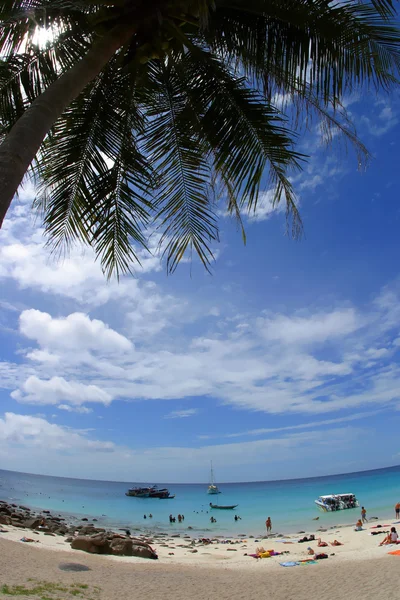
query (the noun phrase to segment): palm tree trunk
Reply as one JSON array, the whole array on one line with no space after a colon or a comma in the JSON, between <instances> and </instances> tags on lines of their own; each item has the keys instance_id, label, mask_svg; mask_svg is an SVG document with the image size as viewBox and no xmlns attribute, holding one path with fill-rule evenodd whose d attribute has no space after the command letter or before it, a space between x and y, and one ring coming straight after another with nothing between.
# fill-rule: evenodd
<instances>
[{"instance_id":1,"label":"palm tree trunk","mask_svg":"<svg viewBox=\"0 0 400 600\"><path fill-rule=\"evenodd\" d=\"M118 49L125 43L134 32L133 24L116 26L106 35L94 44L85 56L68 71L52 84L36 99L15 124L0 147L0 228L13 198L25 174L36 155L42 142L55 122L69 105L81 92L99 73L109 61Z\"/></svg>"}]
</instances>

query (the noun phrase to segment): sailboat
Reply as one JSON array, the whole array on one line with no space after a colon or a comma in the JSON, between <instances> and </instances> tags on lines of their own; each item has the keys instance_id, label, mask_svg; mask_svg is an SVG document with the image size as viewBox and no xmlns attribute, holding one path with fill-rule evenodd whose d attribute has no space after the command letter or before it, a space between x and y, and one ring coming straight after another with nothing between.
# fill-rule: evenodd
<instances>
[{"instance_id":1,"label":"sailboat","mask_svg":"<svg viewBox=\"0 0 400 600\"><path fill-rule=\"evenodd\" d=\"M207 493L210 494L217 494L221 493L216 484L215 483L214 474L213 470L212 461L211 462L211 469L210 480L210 484L208 487Z\"/></svg>"}]
</instances>

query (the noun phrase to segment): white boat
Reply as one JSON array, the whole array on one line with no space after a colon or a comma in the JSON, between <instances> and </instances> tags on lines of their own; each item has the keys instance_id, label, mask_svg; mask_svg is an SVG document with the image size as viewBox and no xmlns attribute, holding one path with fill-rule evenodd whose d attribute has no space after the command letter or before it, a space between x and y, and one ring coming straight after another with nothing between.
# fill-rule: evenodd
<instances>
[{"instance_id":1,"label":"white boat","mask_svg":"<svg viewBox=\"0 0 400 600\"><path fill-rule=\"evenodd\" d=\"M210 494L217 494L221 493L216 484L215 483L214 474L213 470L212 461L211 462L211 469L210 480L210 484L208 487L207 493Z\"/></svg>"},{"instance_id":2,"label":"white boat","mask_svg":"<svg viewBox=\"0 0 400 600\"><path fill-rule=\"evenodd\" d=\"M341 510L356 508L360 506L359 502L354 494L350 493L344 494L337 494L320 496L315 502L319 508L325 512L331 512Z\"/></svg>"}]
</instances>

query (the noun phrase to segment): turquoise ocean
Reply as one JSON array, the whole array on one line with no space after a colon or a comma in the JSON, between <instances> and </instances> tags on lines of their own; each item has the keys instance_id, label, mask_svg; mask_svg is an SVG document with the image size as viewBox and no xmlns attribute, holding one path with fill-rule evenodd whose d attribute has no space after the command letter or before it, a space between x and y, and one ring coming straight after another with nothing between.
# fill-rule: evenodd
<instances>
[{"instance_id":1,"label":"turquoise ocean","mask_svg":"<svg viewBox=\"0 0 400 600\"><path fill-rule=\"evenodd\" d=\"M313 501L320 495L339 493L354 493L365 508L369 517L375 516L385 519L394 519L394 506L400 499L400 466L383 469L323 477L291 480L220 484L221 495L213 496L207 494L207 484L171 484L163 482L112 482L43 476L0 470L0 499L40 509L48 509L56 513L98 519L98 526L127 527L133 531L138 530L165 531L177 533L187 531L195 535L202 533L209 535L213 532L220 535L250 534L259 535L265 531L264 523L268 515L272 518L274 532L285 533L315 529L317 524L311 520L319 515L318 526L329 527L334 525L354 523L359 518L360 508L332 513L321 513ZM125 490L134 485L147 485L156 483L161 487L168 487L175 498L169 500L132 498L125 496ZM227 505L238 504L236 511L209 510L209 501ZM170 513L176 516L180 513L185 515L184 524L170 524L168 518ZM211 513L216 517L218 523L210 524ZM235 513L241 516L241 521L234 522ZM154 518L142 518L151 513Z\"/></svg>"}]
</instances>

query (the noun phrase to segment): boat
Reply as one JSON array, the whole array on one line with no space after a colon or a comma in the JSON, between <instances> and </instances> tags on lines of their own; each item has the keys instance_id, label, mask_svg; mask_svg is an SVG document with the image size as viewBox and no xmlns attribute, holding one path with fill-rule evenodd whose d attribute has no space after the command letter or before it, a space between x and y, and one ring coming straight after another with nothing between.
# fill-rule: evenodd
<instances>
[{"instance_id":1,"label":"boat","mask_svg":"<svg viewBox=\"0 0 400 600\"><path fill-rule=\"evenodd\" d=\"M217 494L221 493L216 484L215 483L214 474L213 470L212 461L211 462L211 467L210 480L210 484L208 487L207 493L210 494Z\"/></svg>"},{"instance_id":2,"label":"boat","mask_svg":"<svg viewBox=\"0 0 400 600\"><path fill-rule=\"evenodd\" d=\"M136 488L131 488L126 492L125 493L126 496L142 498L148 498L150 495L150 491L153 489L149 487L145 488L139 487L134 487Z\"/></svg>"},{"instance_id":3,"label":"boat","mask_svg":"<svg viewBox=\"0 0 400 600\"><path fill-rule=\"evenodd\" d=\"M175 497L175 495L171 495L167 488L158 489L156 485L148 487L139 487L131 488L124 494L127 496L141 498L152 498L167 499L171 499Z\"/></svg>"},{"instance_id":4,"label":"boat","mask_svg":"<svg viewBox=\"0 0 400 600\"><path fill-rule=\"evenodd\" d=\"M349 509L356 508L360 506L359 502L354 494L350 493L344 494L336 494L320 496L315 502L320 509L325 512L330 512Z\"/></svg>"},{"instance_id":5,"label":"boat","mask_svg":"<svg viewBox=\"0 0 400 600\"><path fill-rule=\"evenodd\" d=\"M218 505L210 503L209 506L213 509L231 510L236 508L238 505L239 504L233 505Z\"/></svg>"}]
</instances>

